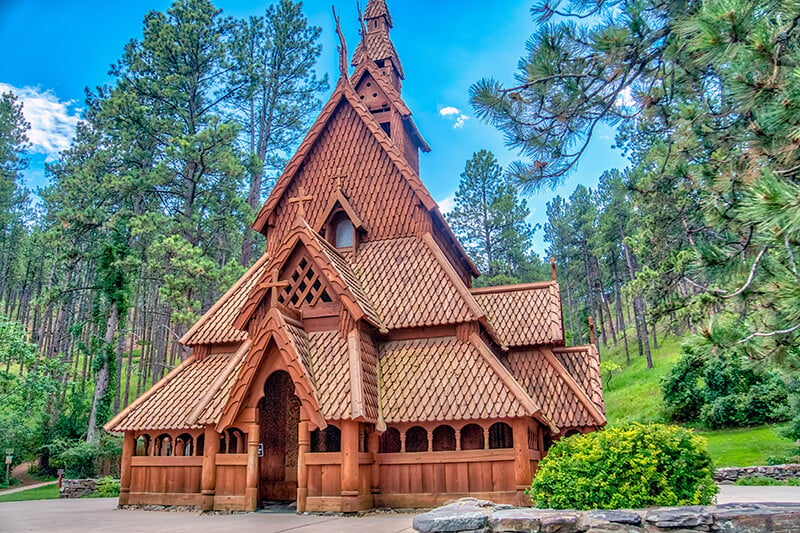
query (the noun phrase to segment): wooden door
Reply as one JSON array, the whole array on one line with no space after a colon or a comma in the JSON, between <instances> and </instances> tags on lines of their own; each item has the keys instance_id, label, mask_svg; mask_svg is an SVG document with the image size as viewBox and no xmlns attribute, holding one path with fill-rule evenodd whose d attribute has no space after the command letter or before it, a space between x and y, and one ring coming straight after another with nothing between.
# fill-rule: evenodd
<instances>
[{"instance_id":1,"label":"wooden door","mask_svg":"<svg viewBox=\"0 0 800 533\"><path fill-rule=\"evenodd\" d=\"M296 501L297 483L298 429L300 409L300 401L294 394L294 386L287 372L275 372L265 383L265 395L260 405L260 418L262 454L260 461L260 475L259 492L261 501Z\"/></svg>"}]
</instances>

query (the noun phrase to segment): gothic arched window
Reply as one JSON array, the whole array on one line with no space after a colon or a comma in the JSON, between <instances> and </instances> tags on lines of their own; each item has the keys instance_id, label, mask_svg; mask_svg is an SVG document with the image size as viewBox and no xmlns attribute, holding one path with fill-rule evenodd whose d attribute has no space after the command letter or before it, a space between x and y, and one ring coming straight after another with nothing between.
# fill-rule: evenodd
<instances>
[{"instance_id":1,"label":"gothic arched window","mask_svg":"<svg viewBox=\"0 0 800 533\"><path fill-rule=\"evenodd\" d=\"M346 248L354 246L355 234L355 229L352 222L347 218L342 218L335 226L335 244L336 248Z\"/></svg>"}]
</instances>

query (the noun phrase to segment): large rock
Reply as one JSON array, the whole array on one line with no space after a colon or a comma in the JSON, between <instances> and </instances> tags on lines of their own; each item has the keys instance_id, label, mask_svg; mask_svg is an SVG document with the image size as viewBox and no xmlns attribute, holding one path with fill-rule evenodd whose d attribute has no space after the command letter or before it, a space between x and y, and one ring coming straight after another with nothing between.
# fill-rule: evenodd
<instances>
[{"instance_id":1,"label":"large rock","mask_svg":"<svg viewBox=\"0 0 800 533\"><path fill-rule=\"evenodd\" d=\"M494 512L489 523L494 533L534 532L541 533L576 533L581 531L577 513L566 511L545 511L530 509L512 509L510 510L502 510Z\"/></svg>"},{"instance_id":2,"label":"large rock","mask_svg":"<svg viewBox=\"0 0 800 533\"><path fill-rule=\"evenodd\" d=\"M470 498L464 498L429 512L416 516L413 522L414 529L421 533L437 533L470 532L484 531L488 527L490 517L496 506L492 502Z\"/></svg>"},{"instance_id":3,"label":"large rock","mask_svg":"<svg viewBox=\"0 0 800 533\"><path fill-rule=\"evenodd\" d=\"M713 517L705 507L694 506L696 507L664 508L658 509L648 512L645 518L646 522L655 525L656 527L669 529L676 528L691 528L703 525L711 525L713 522Z\"/></svg>"}]
</instances>

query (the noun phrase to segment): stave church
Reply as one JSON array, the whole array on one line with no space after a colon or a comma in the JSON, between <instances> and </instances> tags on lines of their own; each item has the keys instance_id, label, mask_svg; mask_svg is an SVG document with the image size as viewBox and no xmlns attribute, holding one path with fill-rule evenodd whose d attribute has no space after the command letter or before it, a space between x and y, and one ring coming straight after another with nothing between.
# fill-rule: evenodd
<instances>
[{"instance_id":1,"label":"stave church","mask_svg":"<svg viewBox=\"0 0 800 533\"><path fill-rule=\"evenodd\" d=\"M191 506L204 510L252 511L270 502L296 502L297 512L351 512L380 507L433 507L453 498L473 496L501 503L529 504L524 493L553 440L575 433L594 431L606 424L597 351L594 346L566 347L558 281L475 289L471 285L479 273L452 232L419 176L420 152L430 151L401 95L405 72L389 34L394 24L385 0L369 0L363 15L364 28L350 68L343 64L337 86L252 225L267 238L264 256L180 339L192 355L104 426L107 431L124 434L119 505Z\"/></svg>"}]
</instances>

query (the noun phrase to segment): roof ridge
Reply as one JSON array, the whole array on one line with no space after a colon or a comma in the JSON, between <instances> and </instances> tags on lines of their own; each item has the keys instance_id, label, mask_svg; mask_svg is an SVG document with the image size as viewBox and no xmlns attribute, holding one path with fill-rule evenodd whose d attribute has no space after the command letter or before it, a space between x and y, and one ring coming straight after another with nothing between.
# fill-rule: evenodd
<instances>
[{"instance_id":1,"label":"roof ridge","mask_svg":"<svg viewBox=\"0 0 800 533\"><path fill-rule=\"evenodd\" d=\"M555 357L550 349L542 347L541 352L554 369L555 369L573 391L590 414L600 426L605 425L608 421L596 405L587 394L584 390L564 367Z\"/></svg>"},{"instance_id":2,"label":"roof ridge","mask_svg":"<svg viewBox=\"0 0 800 533\"><path fill-rule=\"evenodd\" d=\"M500 361L477 333L472 333L469 337L470 341L489 364L493 370L519 401L522 406L531 411L531 416L538 417L554 430L558 429L543 412L541 406L539 406L505 366Z\"/></svg>"},{"instance_id":3,"label":"roof ridge","mask_svg":"<svg viewBox=\"0 0 800 533\"><path fill-rule=\"evenodd\" d=\"M537 282L521 284L514 284L498 286L484 287L471 288L470 291L473 295L493 294L524 291L531 290L540 290L545 289L558 284L554 281L548 281L544 282Z\"/></svg>"},{"instance_id":4,"label":"roof ridge","mask_svg":"<svg viewBox=\"0 0 800 533\"><path fill-rule=\"evenodd\" d=\"M448 278L465 301L472 312L476 320L480 320L481 318L485 318L486 314L472 295L466 285L461 279L440 248L431 234L426 231L422 239L437 261L444 270Z\"/></svg>"},{"instance_id":5,"label":"roof ridge","mask_svg":"<svg viewBox=\"0 0 800 533\"><path fill-rule=\"evenodd\" d=\"M187 424L194 425L206 409L209 403L216 395L225 382L236 369L243 359L247 354L252 346L252 342L248 339L242 345L233 356L224 370L215 380L201 398L196 406L190 413L187 419Z\"/></svg>"}]
</instances>

